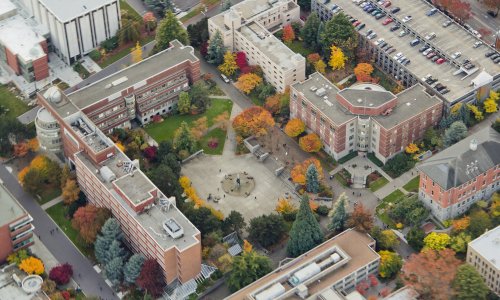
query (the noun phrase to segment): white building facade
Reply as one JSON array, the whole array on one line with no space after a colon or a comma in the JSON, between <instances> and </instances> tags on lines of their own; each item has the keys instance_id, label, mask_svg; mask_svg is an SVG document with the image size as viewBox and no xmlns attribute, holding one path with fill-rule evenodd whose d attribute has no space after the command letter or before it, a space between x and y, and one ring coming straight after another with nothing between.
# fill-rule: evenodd
<instances>
[{"instance_id":1,"label":"white building facade","mask_svg":"<svg viewBox=\"0 0 500 300\"><path fill-rule=\"evenodd\" d=\"M70 64L74 62L97 47L100 43L116 35L117 32L120 27L120 6L118 0L75 0L69 1L45 0L22 0L23 4L29 13L40 23L44 25L49 29L51 38L49 45L52 45L53 51L67 63Z\"/></svg>"}]
</instances>

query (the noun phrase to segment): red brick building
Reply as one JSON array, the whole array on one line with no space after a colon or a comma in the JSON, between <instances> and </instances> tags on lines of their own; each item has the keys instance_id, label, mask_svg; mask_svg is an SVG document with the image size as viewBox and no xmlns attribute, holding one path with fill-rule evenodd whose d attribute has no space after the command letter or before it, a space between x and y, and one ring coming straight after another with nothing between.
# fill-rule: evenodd
<instances>
[{"instance_id":1,"label":"red brick building","mask_svg":"<svg viewBox=\"0 0 500 300\"><path fill-rule=\"evenodd\" d=\"M80 187L92 204L110 209L119 222L129 245L134 251L142 253L147 257L156 259L164 271L166 283L178 282L183 283L194 282L194 278L208 274L202 271L201 258L201 233L176 207L174 198L167 198L142 172L138 167L138 161L132 161L116 147L101 129L107 133L116 127L127 127L130 120L136 116L147 117L141 121L148 122L153 115L168 111L180 90L188 89L188 83L199 79L199 61L194 57L192 48L183 46L175 40L172 47L145 60L67 96L56 87L52 87L39 93L38 100L43 107L43 122L36 122L39 135L43 133L40 143L60 143L70 165L76 168L77 179ZM40 131L39 124L56 124L59 126L46 126Z\"/></svg>"},{"instance_id":2,"label":"red brick building","mask_svg":"<svg viewBox=\"0 0 500 300\"><path fill-rule=\"evenodd\" d=\"M34 226L30 223L34 220L17 201L11 193L0 183L0 263L5 262L7 256L13 252L29 247L34 243L33 236L33 232Z\"/></svg>"},{"instance_id":3,"label":"red brick building","mask_svg":"<svg viewBox=\"0 0 500 300\"><path fill-rule=\"evenodd\" d=\"M421 139L426 129L436 125L440 120L443 106L440 100L426 93L423 86L417 84L396 95L375 84L368 83L356 84L348 88L340 90L327 79L319 73L313 73L306 81L291 85L291 99L290 104L291 118L299 118L306 124L308 131L315 132L323 142L323 148L336 159L340 158L354 151L365 153L373 152L376 157L385 163L389 158L402 151L409 143Z\"/></svg>"},{"instance_id":4,"label":"red brick building","mask_svg":"<svg viewBox=\"0 0 500 300\"><path fill-rule=\"evenodd\" d=\"M453 218L464 213L477 201L489 199L494 192L500 190L500 134L491 128L487 127L455 144L443 151L426 160L422 165L418 166L420 173L419 197L438 219L442 221Z\"/></svg>"}]
</instances>

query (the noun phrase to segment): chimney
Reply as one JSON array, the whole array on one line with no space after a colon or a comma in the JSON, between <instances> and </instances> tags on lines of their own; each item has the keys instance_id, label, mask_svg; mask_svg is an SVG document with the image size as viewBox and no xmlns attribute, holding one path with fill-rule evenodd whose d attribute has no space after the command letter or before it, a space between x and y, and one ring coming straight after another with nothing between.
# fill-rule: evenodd
<instances>
[{"instance_id":1,"label":"chimney","mask_svg":"<svg viewBox=\"0 0 500 300\"><path fill-rule=\"evenodd\" d=\"M472 139L470 142L470 146L469 144L470 150L475 151L477 149L478 143L477 145L477 141L476 139Z\"/></svg>"}]
</instances>

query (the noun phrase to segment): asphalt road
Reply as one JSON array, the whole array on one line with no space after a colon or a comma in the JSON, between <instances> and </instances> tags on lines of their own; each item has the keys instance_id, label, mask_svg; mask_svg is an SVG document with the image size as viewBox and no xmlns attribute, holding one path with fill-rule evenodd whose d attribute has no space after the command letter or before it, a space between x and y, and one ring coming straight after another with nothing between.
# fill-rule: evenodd
<instances>
[{"instance_id":1,"label":"asphalt road","mask_svg":"<svg viewBox=\"0 0 500 300\"><path fill-rule=\"evenodd\" d=\"M495 39L495 33L500 30L500 15L495 18L492 17L487 14L487 10L494 10L496 9L487 8L481 1L475 0L464 0L470 4L473 15L466 23L472 26L475 30L479 30L482 28L488 29L492 33L488 35L483 35L483 39L489 44L494 43Z\"/></svg>"},{"instance_id":2,"label":"asphalt road","mask_svg":"<svg viewBox=\"0 0 500 300\"><path fill-rule=\"evenodd\" d=\"M0 165L0 179L5 187L10 191L33 218L34 232L40 239L53 255L60 263L69 262L73 267L74 275L73 277L85 294L89 296L93 295L97 295L103 299L118 299L113 292L105 282L102 276L95 271L90 261L84 256L80 252L64 234L60 230L51 235L49 231L58 227L40 206L33 197L24 191L14 176L10 174L4 165Z\"/></svg>"}]
</instances>

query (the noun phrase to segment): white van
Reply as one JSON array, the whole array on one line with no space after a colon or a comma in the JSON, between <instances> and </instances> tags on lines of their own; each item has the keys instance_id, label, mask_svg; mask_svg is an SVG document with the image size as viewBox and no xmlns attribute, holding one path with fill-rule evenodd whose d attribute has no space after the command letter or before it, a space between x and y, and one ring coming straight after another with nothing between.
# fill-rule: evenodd
<instances>
[{"instance_id":1,"label":"white van","mask_svg":"<svg viewBox=\"0 0 500 300\"><path fill-rule=\"evenodd\" d=\"M224 74L219 75L221 76L222 80L226 83L230 83L229 77L228 79Z\"/></svg>"}]
</instances>

